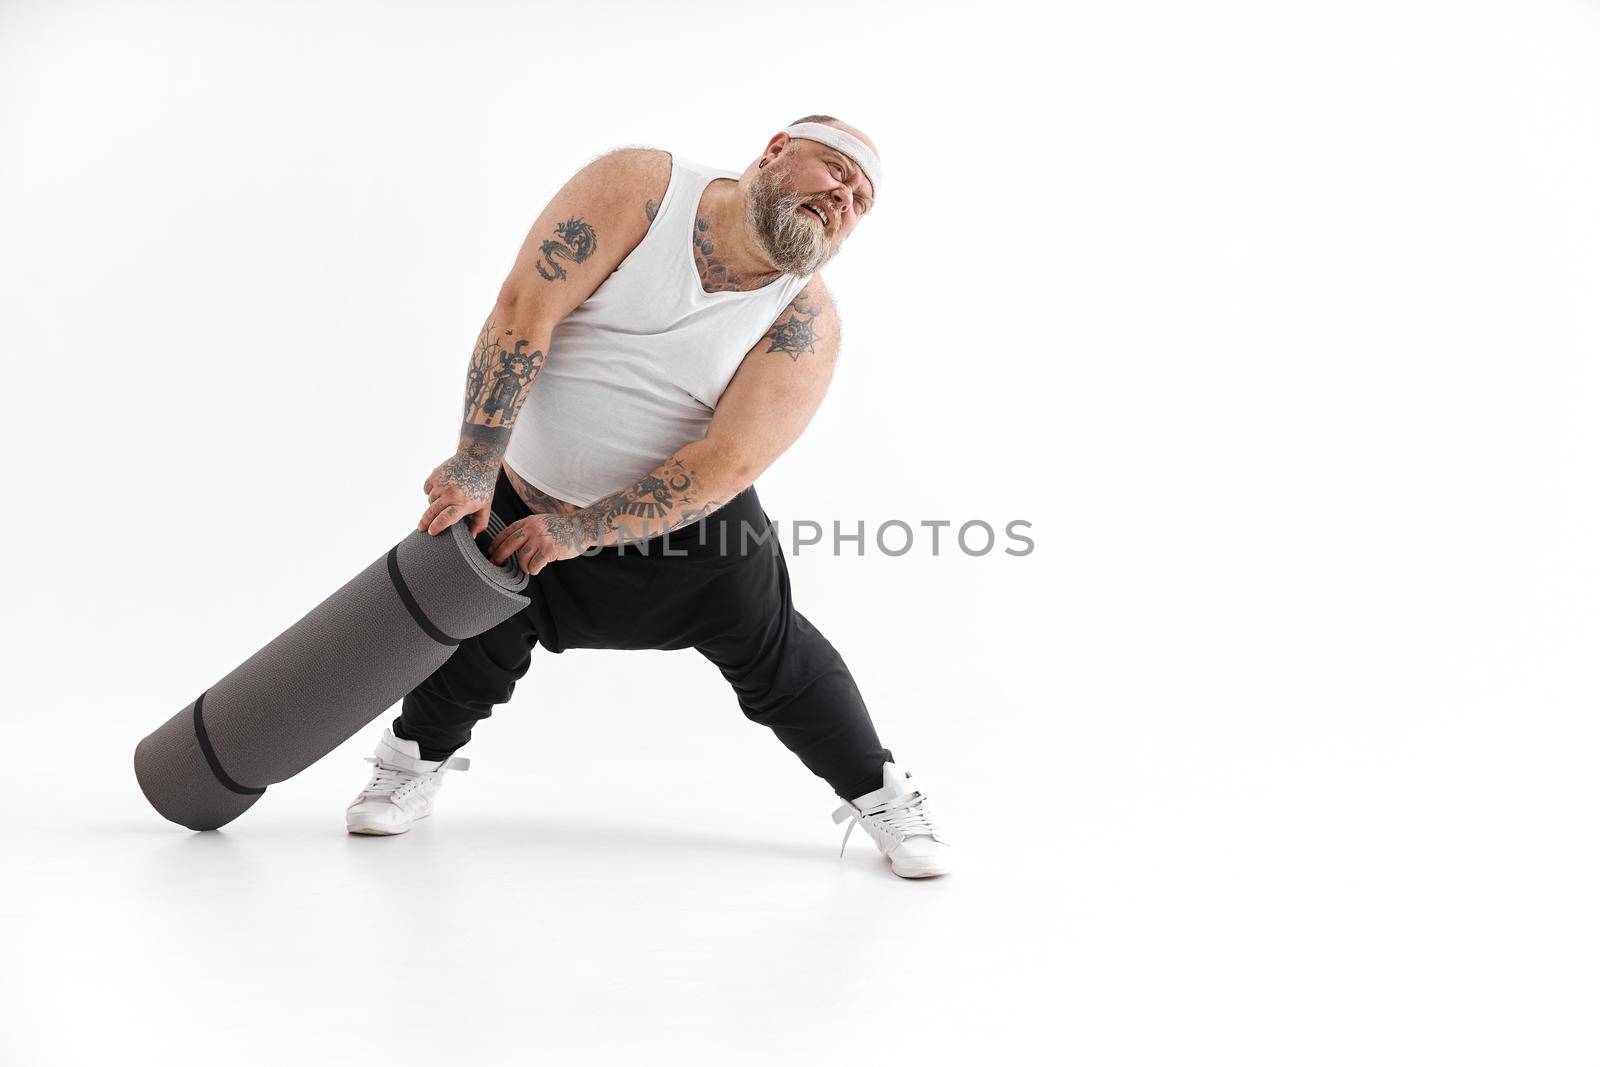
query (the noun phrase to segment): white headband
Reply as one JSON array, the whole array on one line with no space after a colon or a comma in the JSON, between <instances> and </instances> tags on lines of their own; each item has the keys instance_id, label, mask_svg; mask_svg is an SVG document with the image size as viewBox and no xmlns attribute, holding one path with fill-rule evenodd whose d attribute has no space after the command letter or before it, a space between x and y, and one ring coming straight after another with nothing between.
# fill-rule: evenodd
<instances>
[{"instance_id":1,"label":"white headband","mask_svg":"<svg viewBox=\"0 0 1600 1067\"><path fill-rule=\"evenodd\" d=\"M817 122L801 122L788 127L781 131L793 138L812 140L829 146L845 154L855 162L868 179L872 188L872 195L875 199L881 191L882 166L875 153L862 141L846 131Z\"/></svg>"}]
</instances>

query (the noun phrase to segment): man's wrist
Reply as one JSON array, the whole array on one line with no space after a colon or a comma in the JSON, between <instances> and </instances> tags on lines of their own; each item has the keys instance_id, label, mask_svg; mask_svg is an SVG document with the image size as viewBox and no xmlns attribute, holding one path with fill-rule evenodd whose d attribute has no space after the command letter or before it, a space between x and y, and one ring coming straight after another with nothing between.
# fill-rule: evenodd
<instances>
[{"instance_id":1,"label":"man's wrist","mask_svg":"<svg viewBox=\"0 0 1600 1067\"><path fill-rule=\"evenodd\" d=\"M578 554L603 545L605 533L599 529L595 519L586 509L578 509L570 513L551 513L534 516L543 526L552 539Z\"/></svg>"},{"instance_id":2,"label":"man's wrist","mask_svg":"<svg viewBox=\"0 0 1600 1067\"><path fill-rule=\"evenodd\" d=\"M465 420L461 425L456 455L470 462L485 464L497 468L508 447L512 430L511 426L489 426Z\"/></svg>"},{"instance_id":3,"label":"man's wrist","mask_svg":"<svg viewBox=\"0 0 1600 1067\"><path fill-rule=\"evenodd\" d=\"M492 497L498 478L501 464L510 436L510 427L491 427L469 422L463 422L455 454L445 462L442 469L446 479L458 485L471 496L477 498Z\"/></svg>"}]
</instances>

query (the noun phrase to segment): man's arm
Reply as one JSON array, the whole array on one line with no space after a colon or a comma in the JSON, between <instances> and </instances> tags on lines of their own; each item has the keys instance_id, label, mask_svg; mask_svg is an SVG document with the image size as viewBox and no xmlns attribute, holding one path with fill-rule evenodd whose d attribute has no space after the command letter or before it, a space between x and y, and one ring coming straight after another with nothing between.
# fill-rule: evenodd
<instances>
[{"instance_id":1,"label":"man's arm","mask_svg":"<svg viewBox=\"0 0 1600 1067\"><path fill-rule=\"evenodd\" d=\"M557 324L588 298L642 239L651 221L644 206L649 199L659 200L670 176L671 156L655 149L620 149L592 161L565 184L534 222L475 344L467 376L462 422L456 451L428 476L423 486L430 502L417 528L436 535L468 515L474 535L486 528L496 480L514 422L548 354L550 334Z\"/></svg>"},{"instance_id":2,"label":"man's arm","mask_svg":"<svg viewBox=\"0 0 1600 1067\"><path fill-rule=\"evenodd\" d=\"M641 480L571 513L533 515L509 526L491 543L490 558L497 563L514 556L525 571L536 573L551 561L570 558L589 548L655 536L703 518L744 490L800 436L825 396L837 355L839 332L837 312L820 277L813 278L744 359L718 402L705 437L680 449Z\"/></svg>"}]
</instances>

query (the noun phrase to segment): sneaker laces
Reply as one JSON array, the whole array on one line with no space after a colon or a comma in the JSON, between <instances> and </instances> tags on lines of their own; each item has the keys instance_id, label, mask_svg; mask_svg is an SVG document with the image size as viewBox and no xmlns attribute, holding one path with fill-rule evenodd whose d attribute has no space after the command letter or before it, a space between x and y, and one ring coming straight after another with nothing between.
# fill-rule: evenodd
<instances>
[{"instance_id":1,"label":"sneaker laces","mask_svg":"<svg viewBox=\"0 0 1600 1067\"><path fill-rule=\"evenodd\" d=\"M914 790L908 794L890 800L883 808L871 811L860 811L849 801L838 811L836 821L845 818L849 820L840 851L842 857L849 838L856 824L872 820L902 841L911 836L923 835L938 838L939 832L930 812L924 802L926 798L920 791Z\"/></svg>"},{"instance_id":2,"label":"sneaker laces","mask_svg":"<svg viewBox=\"0 0 1600 1067\"><path fill-rule=\"evenodd\" d=\"M371 780L363 790L359 799L390 799L404 794L409 787L421 781L423 777L422 773L394 767L385 764L375 757L365 757L365 761L375 765Z\"/></svg>"}]
</instances>

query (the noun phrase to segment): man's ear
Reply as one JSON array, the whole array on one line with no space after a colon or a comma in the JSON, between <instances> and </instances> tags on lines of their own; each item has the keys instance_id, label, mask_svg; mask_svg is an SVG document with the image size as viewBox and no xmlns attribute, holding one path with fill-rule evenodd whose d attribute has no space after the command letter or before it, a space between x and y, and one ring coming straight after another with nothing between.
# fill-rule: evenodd
<instances>
[{"instance_id":1,"label":"man's ear","mask_svg":"<svg viewBox=\"0 0 1600 1067\"><path fill-rule=\"evenodd\" d=\"M778 153L781 156L789 144L793 143L793 138L781 130L769 143L768 148L771 149L776 142ZM764 155L758 166L763 167L777 157L767 158ZM777 139L782 138L781 144Z\"/></svg>"}]
</instances>

